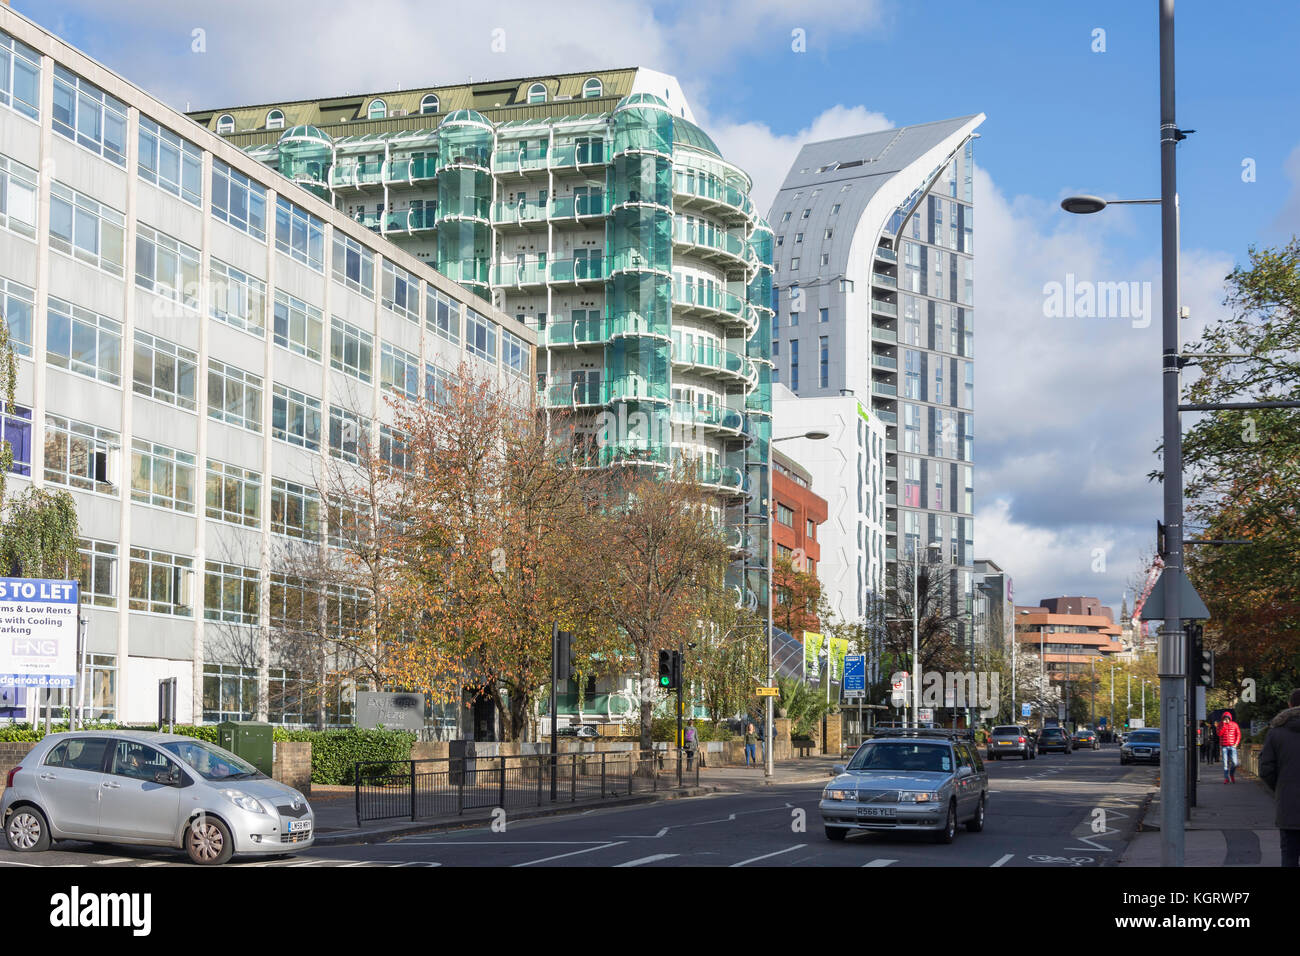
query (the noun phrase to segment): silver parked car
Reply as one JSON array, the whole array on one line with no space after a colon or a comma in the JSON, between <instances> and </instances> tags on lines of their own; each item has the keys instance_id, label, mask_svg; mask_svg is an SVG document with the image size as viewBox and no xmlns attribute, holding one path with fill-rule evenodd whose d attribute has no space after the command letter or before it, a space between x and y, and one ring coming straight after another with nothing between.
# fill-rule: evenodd
<instances>
[{"instance_id":1,"label":"silver parked car","mask_svg":"<svg viewBox=\"0 0 1300 956\"><path fill-rule=\"evenodd\" d=\"M7 844L17 852L47 850L52 840L74 840L183 848L195 864L221 864L235 854L278 854L309 847L314 839L314 813L300 792L265 775L229 751L192 737L137 731L90 731L49 734L9 774L0 809Z\"/></svg>"},{"instance_id":2,"label":"silver parked car","mask_svg":"<svg viewBox=\"0 0 1300 956\"><path fill-rule=\"evenodd\" d=\"M911 728L884 731L860 745L847 766L836 766L837 775L826 787L819 805L827 838L842 841L852 830L929 831L940 843L952 843L959 822L965 822L969 831L980 832L984 826L989 781L978 752L965 731Z\"/></svg>"}]
</instances>

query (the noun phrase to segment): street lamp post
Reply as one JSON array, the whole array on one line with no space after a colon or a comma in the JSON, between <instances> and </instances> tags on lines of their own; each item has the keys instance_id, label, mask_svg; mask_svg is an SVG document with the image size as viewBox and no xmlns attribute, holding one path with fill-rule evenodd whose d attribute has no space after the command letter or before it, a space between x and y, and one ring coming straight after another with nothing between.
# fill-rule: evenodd
<instances>
[{"instance_id":1,"label":"street lamp post","mask_svg":"<svg viewBox=\"0 0 1300 956\"><path fill-rule=\"evenodd\" d=\"M919 554L914 551L913 558L913 621L912 676L913 693L912 698L912 726L919 726L919 704L920 684L919 661ZM941 551L941 545L937 542L931 542L926 549L927 563L931 552Z\"/></svg>"},{"instance_id":2,"label":"street lamp post","mask_svg":"<svg viewBox=\"0 0 1300 956\"><path fill-rule=\"evenodd\" d=\"M767 521L768 526L767 565L768 580L767 585L767 687L775 686L775 676L773 666L773 567L774 543L772 539L773 505L773 488L772 463L769 455L766 485ZM764 775L770 778L774 772L773 750L774 708L773 699L770 695L766 697L765 718L765 730L766 744L764 758ZM821 440L829 438L829 433L821 430L809 430L802 434L770 439L769 444L796 439Z\"/></svg>"}]
</instances>

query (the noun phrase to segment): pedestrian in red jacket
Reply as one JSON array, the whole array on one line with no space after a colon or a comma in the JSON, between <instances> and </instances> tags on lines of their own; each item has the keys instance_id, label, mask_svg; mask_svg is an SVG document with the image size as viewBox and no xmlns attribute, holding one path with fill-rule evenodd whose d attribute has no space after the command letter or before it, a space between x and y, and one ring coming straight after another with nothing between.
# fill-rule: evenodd
<instances>
[{"instance_id":1,"label":"pedestrian in red jacket","mask_svg":"<svg viewBox=\"0 0 1300 956\"><path fill-rule=\"evenodd\" d=\"M1239 725L1233 720L1230 712L1225 711L1219 731L1219 738L1222 748L1225 783L1235 783L1235 771L1238 764L1237 749L1242 737Z\"/></svg>"}]
</instances>

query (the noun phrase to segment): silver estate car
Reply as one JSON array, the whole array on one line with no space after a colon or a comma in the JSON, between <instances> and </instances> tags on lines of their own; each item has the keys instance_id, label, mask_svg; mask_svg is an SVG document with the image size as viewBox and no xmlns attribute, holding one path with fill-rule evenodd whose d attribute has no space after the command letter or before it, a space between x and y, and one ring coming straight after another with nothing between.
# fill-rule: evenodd
<instances>
[{"instance_id":1,"label":"silver estate car","mask_svg":"<svg viewBox=\"0 0 1300 956\"><path fill-rule=\"evenodd\" d=\"M46 850L54 839L184 848L193 864L221 864L235 854L280 854L310 847L314 839L314 814L301 792L267 777L240 757L212 744L186 736L134 731L89 731L49 734L9 774L0 807L0 816L8 846L17 852Z\"/></svg>"},{"instance_id":2,"label":"silver estate car","mask_svg":"<svg viewBox=\"0 0 1300 956\"><path fill-rule=\"evenodd\" d=\"M962 732L927 729L886 730L862 743L846 766L835 766L837 775L825 788L819 806L828 839L843 840L853 830L882 831L928 831L941 843L952 843L958 823L964 822L970 832L980 832L984 826L989 781L977 749Z\"/></svg>"}]
</instances>

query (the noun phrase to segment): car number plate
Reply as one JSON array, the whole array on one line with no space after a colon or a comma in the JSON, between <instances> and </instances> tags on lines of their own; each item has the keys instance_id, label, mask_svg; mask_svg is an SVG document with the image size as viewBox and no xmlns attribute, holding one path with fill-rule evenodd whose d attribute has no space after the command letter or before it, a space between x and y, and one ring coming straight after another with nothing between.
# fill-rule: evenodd
<instances>
[{"instance_id":1,"label":"car number plate","mask_svg":"<svg viewBox=\"0 0 1300 956\"><path fill-rule=\"evenodd\" d=\"M860 818L893 818L897 815L895 808L883 808L859 807L856 814Z\"/></svg>"},{"instance_id":2,"label":"car number plate","mask_svg":"<svg viewBox=\"0 0 1300 956\"><path fill-rule=\"evenodd\" d=\"M998 746L1009 746L1013 745L1013 741L1002 740L997 741Z\"/></svg>"},{"instance_id":3,"label":"car number plate","mask_svg":"<svg viewBox=\"0 0 1300 956\"><path fill-rule=\"evenodd\" d=\"M308 832L311 830L312 824L310 820L303 820L301 821L290 821L288 824L288 832L293 833Z\"/></svg>"}]
</instances>

